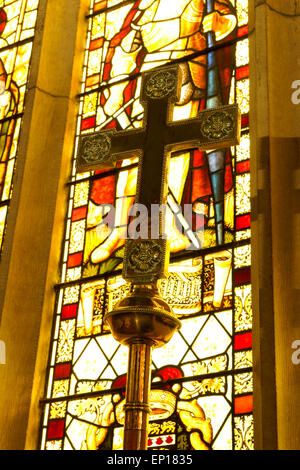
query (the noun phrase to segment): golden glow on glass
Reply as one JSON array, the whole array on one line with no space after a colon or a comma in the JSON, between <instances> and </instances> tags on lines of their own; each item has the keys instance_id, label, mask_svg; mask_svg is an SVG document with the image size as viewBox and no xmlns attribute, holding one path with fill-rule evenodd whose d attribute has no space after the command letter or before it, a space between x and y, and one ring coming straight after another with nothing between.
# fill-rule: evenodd
<instances>
[{"instance_id":1,"label":"golden glow on glass","mask_svg":"<svg viewBox=\"0 0 300 470\"><path fill-rule=\"evenodd\" d=\"M83 206L88 202L89 191L89 187L90 183L87 181L83 182L82 182L75 185L74 204L75 208Z\"/></svg>"},{"instance_id":2,"label":"golden glow on glass","mask_svg":"<svg viewBox=\"0 0 300 470\"><path fill-rule=\"evenodd\" d=\"M252 415L246 415L242 416L238 416L234 418L234 425L235 423L234 429L235 443L234 450L253 450L254 444L254 421Z\"/></svg>"},{"instance_id":3,"label":"golden glow on glass","mask_svg":"<svg viewBox=\"0 0 300 470\"><path fill-rule=\"evenodd\" d=\"M239 0L236 2L237 14L238 24L239 26L243 26L248 24L248 0Z\"/></svg>"},{"instance_id":4,"label":"golden glow on glass","mask_svg":"<svg viewBox=\"0 0 300 470\"><path fill-rule=\"evenodd\" d=\"M70 242L69 249L69 253L75 253L79 251L82 251L84 246L85 227L86 223L85 220L81 220L83 221L74 222L71 226Z\"/></svg>"},{"instance_id":5,"label":"golden glow on glass","mask_svg":"<svg viewBox=\"0 0 300 470\"><path fill-rule=\"evenodd\" d=\"M243 161L249 159L250 157L250 138L249 134L243 134L241 137L240 145L236 147L236 154L237 162Z\"/></svg>"},{"instance_id":6,"label":"golden glow on glass","mask_svg":"<svg viewBox=\"0 0 300 470\"><path fill-rule=\"evenodd\" d=\"M238 42L236 46L236 66L238 67L246 65L249 63L249 42L248 38Z\"/></svg>"},{"instance_id":7,"label":"golden glow on glass","mask_svg":"<svg viewBox=\"0 0 300 470\"><path fill-rule=\"evenodd\" d=\"M63 303L66 304L70 304L78 302L79 294L80 287L76 285L74 286L66 287L64 294Z\"/></svg>"},{"instance_id":8,"label":"golden glow on glass","mask_svg":"<svg viewBox=\"0 0 300 470\"><path fill-rule=\"evenodd\" d=\"M236 214L243 214L251 211L251 202L250 198L251 196L250 189L251 191L250 184L250 173L239 175L236 176Z\"/></svg>"},{"instance_id":9,"label":"golden glow on glass","mask_svg":"<svg viewBox=\"0 0 300 470\"><path fill-rule=\"evenodd\" d=\"M63 321L61 324L58 342L57 351L57 363L68 361L72 359L73 348L75 331L75 320L71 320L67 321Z\"/></svg>"},{"instance_id":10,"label":"golden glow on glass","mask_svg":"<svg viewBox=\"0 0 300 470\"><path fill-rule=\"evenodd\" d=\"M249 113L249 80L248 78L246 79L237 81L236 88L236 100L240 108L242 114L246 114Z\"/></svg>"},{"instance_id":11,"label":"golden glow on glass","mask_svg":"<svg viewBox=\"0 0 300 470\"><path fill-rule=\"evenodd\" d=\"M45 450L50 450L48 451L55 450L61 450L62 448L62 441L60 440L54 440L52 441L47 441L45 448Z\"/></svg>"},{"instance_id":12,"label":"golden glow on glass","mask_svg":"<svg viewBox=\"0 0 300 470\"><path fill-rule=\"evenodd\" d=\"M68 380L56 380L53 385L52 396L54 398L63 397L67 395L68 393Z\"/></svg>"},{"instance_id":13,"label":"golden glow on glass","mask_svg":"<svg viewBox=\"0 0 300 470\"><path fill-rule=\"evenodd\" d=\"M250 245L251 244L239 247L234 250L234 265L236 269L248 266L252 265L251 264L251 247Z\"/></svg>"},{"instance_id":14,"label":"golden glow on glass","mask_svg":"<svg viewBox=\"0 0 300 470\"><path fill-rule=\"evenodd\" d=\"M20 129L21 119L15 117L18 113L23 114L25 94L32 49L32 44L37 15L39 0L3 0L0 5L1 26L0 31L0 128L1 135L0 152L0 189L1 201L8 204L11 197L12 189L13 174L15 166ZM5 229L7 210L2 206L0 217L0 246L2 246L3 237ZM20 41L27 41L21 45Z\"/></svg>"},{"instance_id":15,"label":"golden glow on glass","mask_svg":"<svg viewBox=\"0 0 300 470\"><path fill-rule=\"evenodd\" d=\"M238 332L250 330L252 326L252 303L251 286L247 284L246 286L236 287L235 292L235 313L234 317L235 325L235 330Z\"/></svg>"},{"instance_id":16,"label":"golden glow on glass","mask_svg":"<svg viewBox=\"0 0 300 470\"><path fill-rule=\"evenodd\" d=\"M153 351L152 360L153 383L148 445L150 449L204 450L211 446L215 450L253 448L253 424L251 414L236 416L235 399L252 393L252 374L242 370L252 366L252 354L249 348L241 349L237 340L252 331L251 285L242 276L250 268L251 248L248 242L234 243L250 239L250 229L242 218L250 212L250 178L247 163L250 157L250 138L245 124L239 147L231 149L228 159L227 177L231 162L235 171L224 195L225 246L216 247L214 202L212 197L195 197L193 210L205 215L206 228L196 228L206 251L182 252L181 258L171 258L168 276L159 282L160 293L180 317L182 327L165 347ZM91 262L91 255L111 235L112 229L101 226L103 214L100 205L112 203L117 207L116 227L126 223L124 212L135 194L137 169L128 167L133 160L122 162L116 177L112 172L84 181L93 173L77 174L73 168L61 281L81 281L62 288L63 294L57 309L56 336L53 345L49 383L53 397L93 393L93 396L51 406L45 426L55 420L67 420L63 438L44 438L46 448L79 449L83 450L100 449L108 444L115 450L123 449L124 395L115 386L124 388L127 369L128 349L115 341L103 321L104 314L112 309L133 288L114 270L122 268L123 247L119 246L102 262ZM116 38L134 2L108 12L104 8L121 3L117 1L93 1L90 8L96 14L90 18L81 92L89 92L80 98L75 154L78 147L78 136L100 130L106 126L124 129L141 127L144 110L139 100L141 79L137 79L132 88L127 76L137 70L141 72L204 48L195 15L195 2L184 0L173 1L171 10L169 1L142 0L126 33ZM206 184L201 170L206 163L205 156L185 151L172 155L170 166L168 205L174 208L177 201L190 198L195 186ZM196 116L202 98L195 96L192 83L205 94L206 84L201 72L205 67L205 58L200 56L192 65L181 66L187 85L181 88L181 104L174 107L173 119L178 120ZM229 102L238 102L244 118L249 113L248 40L238 41L234 58L237 72L232 74ZM248 0L230 0L231 5L237 9L237 19L225 13L217 39L233 31L234 26L242 27L248 24ZM61 380L59 366L67 365L71 368L67 380ZM167 216L169 231L174 228L170 210ZM147 49L144 58L139 57L144 45ZM112 84L119 79L125 79L122 84ZM213 18L205 18L203 24L208 24ZM169 381L168 388L164 387L164 379ZM237 222L242 227L234 232ZM110 50L112 38L114 50ZM231 374L238 369L239 375Z\"/></svg>"}]
</instances>

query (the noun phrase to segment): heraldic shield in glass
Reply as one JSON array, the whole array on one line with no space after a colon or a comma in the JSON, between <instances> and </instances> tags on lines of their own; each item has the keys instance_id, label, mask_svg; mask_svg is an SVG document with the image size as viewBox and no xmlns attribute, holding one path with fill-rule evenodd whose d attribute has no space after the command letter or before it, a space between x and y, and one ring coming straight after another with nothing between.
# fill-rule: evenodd
<instances>
[{"instance_id":1,"label":"heraldic shield in glass","mask_svg":"<svg viewBox=\"0 0 300 470\"><path fill-rule=\"evenodd\" d=\"M171 0L152 0L119 1L92 1L87 19L87 37L71 177L69 183L70 194L55 311L47 381L43 406L41 449L122 450L123 441L124 408L128 350L113 339L102 318L122 298L131 291L131 285L122 278L124 245L137 183L137 158L124 159L114 166L81 173L75 170L80 137L107 129L137 129L143 126L144 111L140 98L142 72L170 63L177 63L181 71L180 96L172 111L173 121L196 117L200 110L237 103L241 112L241 144L221 151L202 152L198 148L173 152L170 160L166 217L170 251L170 263L168 277L159 281L160 291L183 325L167 345L153 351L152 368L151 408L148 448L160 450L236 450L253 448L252 324L250 269L251 261L250 228L250 188L248 0ZM184 212L184 205L189 206L190 214Z\"/></svg>"},{"instance_id":2,"label":"heraldic shield in glass","mask_svg":"<svg viewBox=\"0 0 300 470\"><path fill-rule=\"evenodd\" d=\"M0 199L0 250L2 250L9 204L12 196L13 184L13 177L18 149L18 144L24 107L27 83L31 57L32 47L35 30L39 0L1 0L0 5Z\"/></svg>"}]
</instances>

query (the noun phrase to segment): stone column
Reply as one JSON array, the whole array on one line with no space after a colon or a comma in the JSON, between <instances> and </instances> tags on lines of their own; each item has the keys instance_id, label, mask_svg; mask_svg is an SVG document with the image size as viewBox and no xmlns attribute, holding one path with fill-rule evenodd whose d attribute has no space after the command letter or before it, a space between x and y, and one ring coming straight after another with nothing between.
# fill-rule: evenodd
<instances>
[{"instance_id":1,"label":"stone column","mask_svg":"<svg viewBox=\"0 0 300 470\"><path fill-rule=\"evenodd\" d=\"M250 45L251 114L252 160L252 264L254 331L254 387L255 443L256 449L300 449L300 407L298 399L300 392L300 365L293 365L291 343L300 337L299 293L300 281L299 249L300 239L299 221L300 183L300 105L293 104L291 97L293 92L292 83L300 78L300 64L299 60L300 40L300 0L257 0L251 4Z\"/></svg>"},{"instance_id":2,"label":"stone column","mask_svg":"<svg viewBox=\"0 0 300 470\"><path fill-rule=\"evenodd\" d=\"M7 231L0 268L0 283L2 310L0 338L6 345L6 365L0 365L0 449L37 449L41 411L38 401L43 397L55 296L53 286L57 280L66 209L67 192L65 185L70 175L70 165L76 121L77 103L76 95L80 87L80 75L87 26L85 16L88 11L89 0L40 0L37 29L33 50L33 57L18 155L13 194L9 212Z\"/></svg>"}]
</instances>

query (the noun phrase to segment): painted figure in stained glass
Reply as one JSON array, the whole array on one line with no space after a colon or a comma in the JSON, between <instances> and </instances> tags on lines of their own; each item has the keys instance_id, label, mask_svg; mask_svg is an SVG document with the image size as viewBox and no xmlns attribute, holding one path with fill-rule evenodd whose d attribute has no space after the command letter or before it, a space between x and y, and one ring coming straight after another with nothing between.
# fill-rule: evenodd
<instances>
[{"instance_id":1,"label":"painted figure in stained glass","mask_svg":"<svg viewBox=\"0 0 300 470\"><path fill-rule=\"evenodd\" d=\"M0 61L0 160L2 164L8 160L12 142L16 121L13 119L8 121L8 119L16 114L19 97L19 92L16 83L12 80L12 76L8 74L1 58ZM7 16L5 11L2 7L0 10L0 40L7 23ZM1 171L0 180L1 187L4 184L5 173ZM1 164L1 168L5 171L5 166ZM6 45L6 41L3 41L4 45Z\"/></svg>"},{"instance_id":2,"label":"painted figure in stained glass","mask_svg":"<svg viewBox=\"0 0 300 470\"><path fill-rule=\"evenodd\" d=\"M207 48L207 34L213 30L217 42L221 41L233 33L236 23L235 11L230 0L215 1L213 12L207 13L205 0L177 0L172 2L172 8L167 0L138 0L127 13L120 32L111 39L106 54L103 66L102 83L110 86L104 90L100 100L102 105L99 121L99 128L112 127L119 129L127 129L142 126L143 109L139 101L140 80L130 81L126 80L130 73L141 72ZM113 254L119 254L125 238L128 209L134 200L137 172L136 168L126 169L126 165L133 161L123 161L124 169L114 183L114 177L101 178L93 183L88 219L88 229L85 250L85 259L95 264L106 260ZM170 196L174 204L187 203L193 204L194 213L203 212L206 223L214 218L210 214L217 207L211 203L218 192L226 190L225 210L226 226L233 227L231 156L226 153L223 169L212 178L205 153L196 151L175 154L171 160L169 180ZM200 55L188 63L182 65L182 84L180 101L175 106L173 119L184 119L196 116L198 111L208 105L209 91L214 88L208 73L207 55ZM228 103L232 72L232 47L222 52L223 69L219 71L221 77L219 93L224 104ZM187 248L190 242L176 227L170 209L167 214L167 223L171 252L177 252ZM107 234L100 229L103 212L103 204L115 204L116 210L113 228ZM214 236L205 243L211 245L216 244L216 237ZM216 188L212 187L217 176L219 178ZM113 85L113 82L122 79L124 82ZM181 174L181 180L178 184L177 174ZM195 231L199 230L203 231L203 227L195 227Z\"/></svg>"},{"instance_id":3,"label":"painted figure in stained glass","mask_svg":"<svg viewBox=\"0 0 300 470\"><path fill-rule=\"evenodd\" d=\"M169 387L162 384L161 388L152 389L150 393L150 405L151 409L148 444L148 449L171 450L179 449L186 450L210 450L213 436L212 426L196 398L188 400L180 399L182 387L179 383ZM121 450L123 445L124 407L125 400L124 393L116 393L112 397L108 395L96 399L84 400L77 405L75 413L79 418L87 420L93 417L94 421L87 427L85 438L81 445L81 450L103 450L108 449ZM155 373L153 377L156 382L171 379L182 378L182 371L175 367L165 367ZM126 376L120 376L112 385L112 390L126 385Z\"/></svg>"}]
</instances>

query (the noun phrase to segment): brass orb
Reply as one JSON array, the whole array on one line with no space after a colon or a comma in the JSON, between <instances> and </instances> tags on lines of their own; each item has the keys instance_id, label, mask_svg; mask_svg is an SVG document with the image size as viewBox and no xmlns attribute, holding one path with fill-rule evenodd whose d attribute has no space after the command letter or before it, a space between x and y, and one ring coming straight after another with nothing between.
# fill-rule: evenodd
<instances>
[{"instance_id":1,"label":"brass orb","mask_svg":"<svg viewBox=\"0 0 300 470\"><path fill-rule=\"evenodd\" d=\"M181 323L173 312L170 307L159 294L156 284L151 285L136 285L132 293L117 303L113 311L109 312L104 316L104 320L110 327L113 336L118 342L127 345L138 341L150 343L154 348L163 346L171 339L176 330L181 327Z\"/></svg>"}]
</instances>

